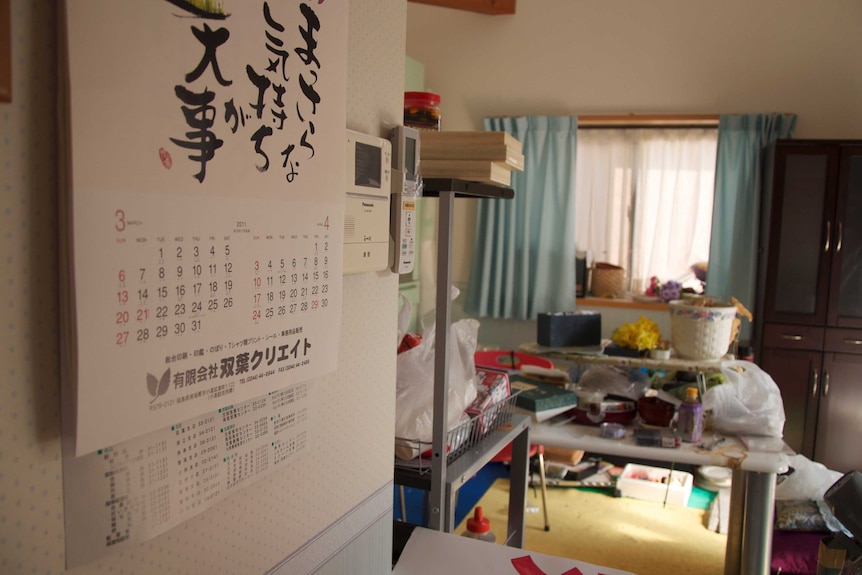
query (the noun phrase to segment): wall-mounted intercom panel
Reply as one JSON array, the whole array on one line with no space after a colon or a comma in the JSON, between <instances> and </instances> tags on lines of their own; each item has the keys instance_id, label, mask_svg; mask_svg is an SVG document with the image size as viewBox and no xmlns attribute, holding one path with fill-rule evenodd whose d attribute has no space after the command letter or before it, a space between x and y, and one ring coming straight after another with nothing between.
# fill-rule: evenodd
<instances>
[{"instance_id":1,"label":"wall-mounted intercom panel","mask_svg":"<svg viewBox=\"0 0 862 575\"><path fill-rule=\"evenodd\" d=\"M391 144L389 140L350 130L346 131L346 196L344 225L343 273L348 274L384 270L389 267L391 174Z\"/></svg>"},{"instance_id":2,"label":"wall-mounted intercom panel","mask_svg":"<svg viewBox=\"0 0 862 575\"><path fill-rule=\"evenodd\" d=\"M418 175L419 153L419 132L415 129L403 126L397 126L390 132L390 140L392 147L391 245L390 262L390 269L395 273L401 274L410 273L415 265L417 217L418 200L421 194L421 181Z\"/></svg>"}]
</instances>

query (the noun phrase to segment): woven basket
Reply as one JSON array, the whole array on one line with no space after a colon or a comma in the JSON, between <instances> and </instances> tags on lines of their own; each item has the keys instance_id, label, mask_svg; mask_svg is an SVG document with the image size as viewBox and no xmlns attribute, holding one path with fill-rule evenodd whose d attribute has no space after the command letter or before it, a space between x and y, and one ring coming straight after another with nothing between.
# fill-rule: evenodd
<instances>
[{"instance_id":1,"label":"woven basket","mask_svg":"<svg viewBox=\"0 0 862 575\"><path fill-rule=\"evenodd\" d=\"M668 303L671 317L672 345L681 358L695 360L712 360L719 359L727 353L731 342L733 321L736 314L736 307L730 303L725 307L691 305L682 300L675 300Z\"/></svg>"},{"instance_id":2,"label":"woven basket","mask_svg":"<svg viewBox=\"0 0 862 575\"><path fill-rule=\"evenodd\" d=\"M625 292L625 269L612 264L599 262L595 264L591 271L591 294L598 297L622 297Z\"/></svg>"}]
</instances>

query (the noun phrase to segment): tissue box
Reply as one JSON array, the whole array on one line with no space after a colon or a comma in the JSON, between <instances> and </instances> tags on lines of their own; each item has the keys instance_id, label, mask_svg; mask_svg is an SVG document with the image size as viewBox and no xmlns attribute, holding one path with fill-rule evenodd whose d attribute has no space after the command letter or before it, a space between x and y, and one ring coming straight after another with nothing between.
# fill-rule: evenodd
<instances>
[{"instance_id":1,"label":"tissue box","mask_svg":"<svg viewBox=\"0 0 862 575\"><path fill-rule=\"evenodd\" d=\"M666 495L668 503L684 506L688 504L693 485L693 477L691 473L674 470L672 476L669 469L648 466L636 464L627 464L617 481L617 488L622 496L659 502L664 502ZM670 477L671 482L669 488L667 482Z\"/></svg>"},{"instance_id":2,"label":"tissue box","mask_svg":"<svg viewBox=\"0 0 862 575\"><path fill-rule=\"evenodd\" d=\"M601 345L601 316L598 312L588 311L540 313L538 319L537 341L539 345L550 347L579 347Z\"/></svg>"}]
</instances>

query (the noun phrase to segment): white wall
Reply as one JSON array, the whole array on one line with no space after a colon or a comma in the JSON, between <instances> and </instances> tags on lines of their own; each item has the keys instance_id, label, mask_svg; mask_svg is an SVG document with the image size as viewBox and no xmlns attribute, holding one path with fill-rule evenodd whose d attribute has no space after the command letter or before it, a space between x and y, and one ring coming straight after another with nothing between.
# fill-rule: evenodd
<instances>
[{"instance_id":1,"label":"white wall","mask_svg":"<svg viewBox=\"0 0 862 575\"><path fill-rule=\"evenodd\" d=\"M334 374L313 382L318 406L315 448L290 470L265 477L198 516L152 540L74 570L76 574L262 573L279 565L279 573L303 573L317 568L333 553L347 546L323 571L381 572L389 568L391 543L392 447L394 420L397 277L387 272L345 277L339 364ZM64 573L64 529L59 400L58 252L56 118L57 100L57 3L50 1L12 0L13 103L0 103L0 318L0 573ZM347 127L384 136L384 126L401 123L406 9L404 0L350 0Z\"/></svg>"},{"instance_id":2,"label":"white wall","mask_svg":"<svg viewBox=\"0 0 862 575\"><path fill-rule=\"evenodd\" d=\"M727 0L719 2L680 0L519 0L515 15L490 16L412 3L407 8L407 54L425 64L426 88L442 95L443 130L481 130L484 116L541 114L666 114L788 112L798 114L796 138L862 138L862 76L857 56L862 52L862 2L851 0L812 1L808 0ZM458 205L453 275L456 282L465 283L469 276L469 256L472 246L475 200Z\"/></svg>"}]
</instances>

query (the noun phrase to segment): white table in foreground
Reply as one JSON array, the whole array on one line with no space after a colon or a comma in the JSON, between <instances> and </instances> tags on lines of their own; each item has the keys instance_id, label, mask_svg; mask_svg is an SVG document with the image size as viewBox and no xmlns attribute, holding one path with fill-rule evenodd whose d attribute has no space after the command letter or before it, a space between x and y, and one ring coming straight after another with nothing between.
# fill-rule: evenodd
<instances>
[{"instance_id":1,"label":"white table in foreground","mask_svg":"<svg viewBox=\"0 0 862 575\"><path fill-rule=\"evenodd\" d=\"M557 424L551 422L537 423L533 422L531 443L586 451L594 453L657 461L681 463L692 465L711 465L731 468L733 472L725 570L726 575L766 575L770 573L774 495L777 474L788 470L783 453L748 452L740 440L734 437L721 436L725 441L708 451L693 444L684 443L678 448L645 447L636 445L630 429L625 438L616 440L603 438L599 435L599 428L571 423ZM713 439L708 433L703 439L708 443Z\"/></svg>"},{"instance_id":2,"label":"white table in foreground","mask_svg":"<svg viewBox=\"0 0 862 575\"><path fill-rule=\"evenodd\" d=\"M443 573L450 575L471 575L479 573L533 574L542 573L551 575L576 572L585 575L636 575L630 572L603 567L570 559L528 551L518 548L494 544L439 531L416 527L410 536L393 570L392 575L437 575Z\"/></svg>"}]
</instances>

